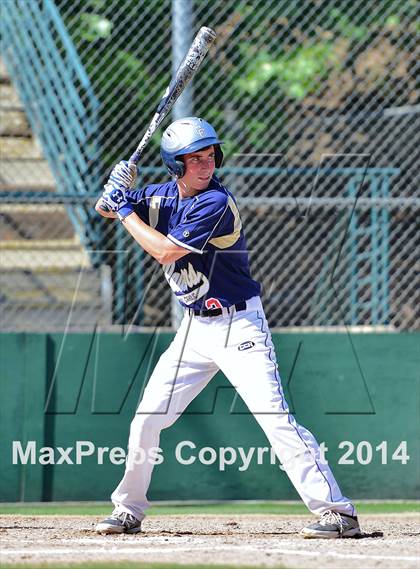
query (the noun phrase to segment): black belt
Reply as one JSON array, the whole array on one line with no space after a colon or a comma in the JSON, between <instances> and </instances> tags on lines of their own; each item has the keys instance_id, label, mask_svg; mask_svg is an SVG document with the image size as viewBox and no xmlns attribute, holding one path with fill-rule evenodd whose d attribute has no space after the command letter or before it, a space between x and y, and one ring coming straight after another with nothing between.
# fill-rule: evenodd
<instances>
[{"instance_id":1,"label":"black belt","mask_svg":"<svg viewBox=\"0 0 420 569\"><path fill-rule=\"evenodd\" d=\"M193 313L195 316L206 317L210 317L219 316L223 314L223 309L219 308L214 309L202 310L188 309L189 313ZM225 307L230 314L231 309L236 309L237 313L239 311L246 310L247 305L246 301L242 301L228 307Z\"/></svg>"}]
</instances>

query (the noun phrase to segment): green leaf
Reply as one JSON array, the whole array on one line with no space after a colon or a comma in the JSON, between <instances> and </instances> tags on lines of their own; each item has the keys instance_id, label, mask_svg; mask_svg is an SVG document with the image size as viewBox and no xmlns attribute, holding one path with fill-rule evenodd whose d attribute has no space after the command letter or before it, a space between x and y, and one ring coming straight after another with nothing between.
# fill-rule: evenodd
<instances>
[{"instance_id":1,"label":"green leaf","mask_svg":"<svg viewBox=\"0 0 420 569\"><path fill-rule=\"evenodd\" d=\"M389 27L396 27L400 25L400 19L398 15L394 14L389 16L386 21L386 25Z\"/></svg>"},{"instance_id":2,"label":"green leaf","mask_svg":"<svg viewBox=\"0 0 420 569\"><path fill-rule=\"evenodd\" d=\"M101 16L94 14L85 13L80 16L80 35L83 40L90 42L100 39L107 39L111 34L113 25L111 21Z\"/></svg>"}]
</instances>

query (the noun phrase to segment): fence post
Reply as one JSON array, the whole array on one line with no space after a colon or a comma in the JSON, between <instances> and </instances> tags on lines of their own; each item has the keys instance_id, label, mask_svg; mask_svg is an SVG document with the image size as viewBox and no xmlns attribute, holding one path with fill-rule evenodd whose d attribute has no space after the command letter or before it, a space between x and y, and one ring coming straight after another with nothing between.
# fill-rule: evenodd
<instances>
[{"instance_id":1,"label":"fence post","mask_svg":"<svg viewBox=\"0 0 420 569\"><path fill-rule=\"evenodd\" d=\"M187 52L193 40L193 4L192 0L172 0L172 53L173 57L172 66L173 77ZM174 120L193 115L193 92L191 83L184 91L174 106L172 114ZM171 319L173 328L177 329L182 319L183 313L182 309L174 295L171 296Z\"/></svg>"}]
</instances>

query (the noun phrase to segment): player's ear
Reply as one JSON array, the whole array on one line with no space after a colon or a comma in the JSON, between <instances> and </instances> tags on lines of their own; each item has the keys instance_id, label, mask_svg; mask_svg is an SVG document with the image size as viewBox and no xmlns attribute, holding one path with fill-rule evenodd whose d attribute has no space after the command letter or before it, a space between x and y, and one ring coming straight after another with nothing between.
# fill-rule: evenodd
<instances>
[{"instance_id":1,"label":"player's ear","mask_svg":"<svg viewBox=\"0 0 420 569\"><path fill-rule=\"evenodd\" d=\"M180 155L175 157L174 161L175 163L174 172L176 179L180 179L181 178L185 175L186 171L186 167L185 158L183 155Z\"/></svg>"},{"instance_id":2,"label":"player's ear","mask_svg":"<svg viewBox=\"0 0 420 569\"><path fill-rule=\"evenodd\" d=\"M183 156L178 156L175 161L177 166L177 178L182 178L185 174L186 168Z\"/></svg>"}]
</instances>

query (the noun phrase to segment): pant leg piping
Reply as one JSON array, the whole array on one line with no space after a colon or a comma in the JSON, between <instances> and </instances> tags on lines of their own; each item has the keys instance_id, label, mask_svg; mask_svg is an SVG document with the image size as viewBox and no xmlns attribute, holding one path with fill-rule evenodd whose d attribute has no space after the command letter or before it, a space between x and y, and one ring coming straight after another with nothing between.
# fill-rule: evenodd
<instances>
[{"instance_id":1,"label":"pant leg piping","mask_svg":"<svg viewBox=\"0 0 420 569\"><path fill-rule=\"evenodd\" d=\"M281 401L283 401L282 392L280 388L281 383L278 375L275 361L271 358L272 347L267 345L268 336L268 332L263 329L264 325L264 321L257 310L257 316L261 321L261 332L266 334L265 342L265 346L269 349L269 360L273 363L274 369L274 376L276 380ZM302 437L296 425L290 421L290 412L287 412L287 418L290 425L294 428L298 435L310 454L313 456L307 444ZM332 494L332 490L329 482L322 471L315 457L313 457L315 463L321 475L324 479L328 486L331 498L331 502L334 502ZM283 411L285 411L283 404L282 406Z\"/></svg>"}]
</instances>

